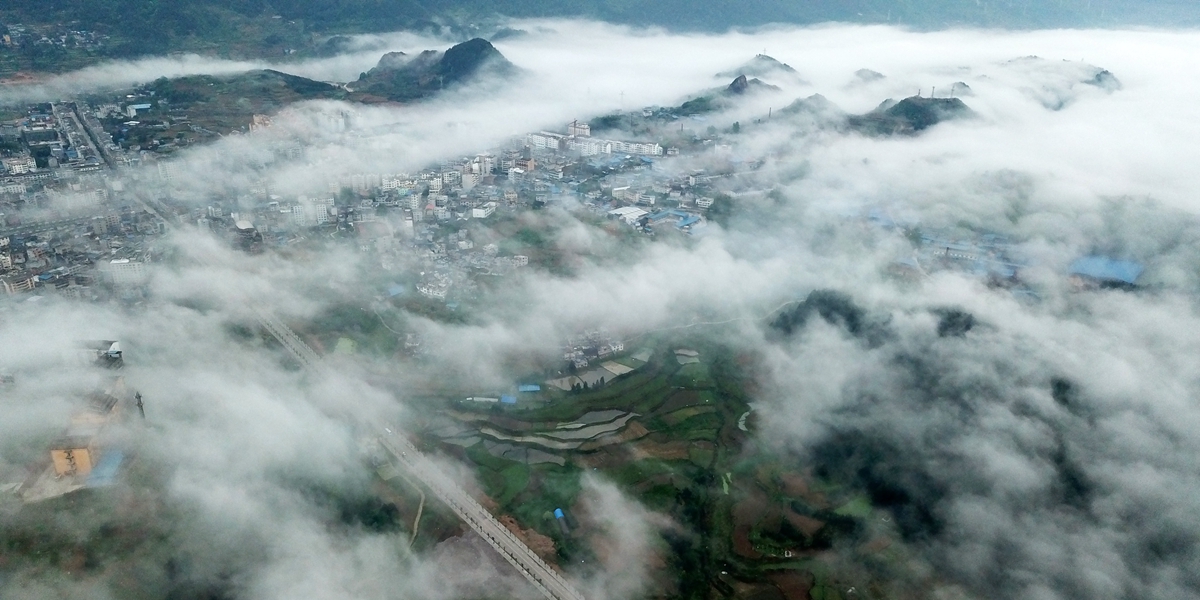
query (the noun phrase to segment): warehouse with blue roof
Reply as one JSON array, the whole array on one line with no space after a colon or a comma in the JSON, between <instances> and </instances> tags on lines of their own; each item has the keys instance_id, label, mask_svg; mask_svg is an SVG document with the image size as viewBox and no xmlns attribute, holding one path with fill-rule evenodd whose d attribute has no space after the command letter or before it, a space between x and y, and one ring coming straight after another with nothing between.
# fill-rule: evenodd
<instances>
[{"instance_id":1,"label":"warehouse with blue roof","mask_svg":"<svg viewBox=\"0 0 1200 600\"><path fill-rule=\"evenodd\" d=\"M1072 277L1103 286L1110 286L1129 287L1136 286L1139 278L1144 270L1144 266L1137 262L1125 260L1118 260L1098 255L1090 255L1078 259L1070 265L1069 272Z\"/></svg>"}]
</instances>

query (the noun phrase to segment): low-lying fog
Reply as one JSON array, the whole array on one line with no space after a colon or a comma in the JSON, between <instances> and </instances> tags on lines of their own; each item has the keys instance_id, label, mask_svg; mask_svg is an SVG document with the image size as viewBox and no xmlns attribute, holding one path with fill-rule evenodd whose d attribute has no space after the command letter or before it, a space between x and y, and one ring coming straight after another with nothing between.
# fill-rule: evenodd
<instances>
[{"instance_id":1,"label":"low-lying fog","mask_svg":"<svg viewBox=\"0 0 1200 600\"><path fill-rule=\"evenodd\" d=\"M145 394L154 425L139 446L162 471L164 529L190 563L180 568L200 584L211 579L247 598L456 598L491 593L502 579L514 595L536 596L474 546L453 544L411 563L386 535L326 528L330 508L312 499L311 488L368 489L370 473L360 465L356 438L382 422L405 422L405 378L452 377L502 382L519 355L552 355L561 336L596 323L627 334L677 324L699 314L739 320L730 343L753 350L765 364L757 405L762 443L815 459L857 452L863 485L885 482L909 499L895 510L918 562L947 588L975 598L1187 598L1200 592L1200 321L1195 302L1200 283L1200 101L1200 33L1188 31L952 31L919 33L886 27L782 27L717 35L684 35L575 21L538 21L512 25L529 33L495 44L523 72L510 82L485 82L403 107L317 102L290 107L269 131L227 138L178 155L175 199L234 193L263 178L282 194L304 194L354 173L396 173L495 148L511 138L624 109L674 105L731 81L722 74L763 52L795 69L795 76L760 76L777 87L688 128L742 126L719 142L732 148L656 161L655 169L680 171L762 159L747 188L777 191L772 200L750 194L729 226L687 243L656 242L615 262L596 258L617 251L611 236L575 218L567 201L540 214L561 251L583 257L573 274L525 273L464 326L409 317L435 350L428 365L386 367L400 385L384 390L345 364L326 380L289 369L273 353L230 334L230 322L250 324L247 301L300 320L333 303L378 293L355 285L354 274L379 266L352 248L291 263L275 256L242 256L191 230L171 234L170 246L203 258L193 267L156 268L147 304L129 309L55 302L13 304L0 322L0 362L18 378L0 400L0 473L18 471L65 420L82 376L60 366L72 339L121 339L128 348L126 379ZM447 48L451 41L399 34L366 38L352 54L297 63L235 63L196 57L148 59L93 67L32 86L0 89L0 102L44 100L187 74L228 74L265 67L328 81L352 81L387 52ZM959 227L1005 235L1027 258L1032 301L963 273L941 272L911 284L886 276L889 264L911 251L902 235L863 225L872 208L924 230ZM778 112L797 99L819 93L849 113L866 113L888 98L948 93L957 81L975 117L942 123L916 136L873 137L810 126ZM789 340L768 337L763 314L816 288L843 291L886 331L873 340L817 318ZM1072 259L1094 252L1146 265L1139 291L1073 292L1065 273ZM44 573L0 583L2 598L117 598L103 582ZM609 499L615 542L635 557L659 521L600 480L590 492ZM631 567L629 578L605 577L589 585L590 597L633 598L645 573ZM963 336L938 336L936 308L969 311L978 324ZM298 139L305 150L297 160L262 162L269 146ZM129 573L167 581L164 557L146 554ZM165 194L150 172L127 183L136 193ZM1119 88L1089 83L1102 68L1119 80ZM348 132L328 125L345 111L353 124Z\"/></svg>"}]
</instances>

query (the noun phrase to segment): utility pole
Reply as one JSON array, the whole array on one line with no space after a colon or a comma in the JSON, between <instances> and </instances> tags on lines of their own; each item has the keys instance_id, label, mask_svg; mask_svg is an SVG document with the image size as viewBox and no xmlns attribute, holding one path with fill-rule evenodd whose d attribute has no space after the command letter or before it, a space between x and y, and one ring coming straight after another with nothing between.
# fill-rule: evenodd
<instances>
[{"instance_id":1,"label":"utility pole","mask_svg":"<svg viewBox=\"0 0 1200 600\"><path fill-rule=\"evenodd\" d=\"M140 391L135 394L136 405L139 410L142 419L145 420L144 403Z\"/></svg>"}]
</instances>

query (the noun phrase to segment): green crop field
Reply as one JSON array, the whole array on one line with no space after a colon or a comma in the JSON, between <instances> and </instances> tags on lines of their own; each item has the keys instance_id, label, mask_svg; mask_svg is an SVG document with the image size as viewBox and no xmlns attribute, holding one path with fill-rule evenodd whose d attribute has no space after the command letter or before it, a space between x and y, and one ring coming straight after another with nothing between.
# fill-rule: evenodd
<instances>
[{"instance_id":1,"label":"green crop field","mask_svg":"<svg viewBox=\"0 0 1200 600\"><path fill-rule=\"evenodd\" d=\"M872 511L872 507L867 497L859 495L836 509L834 514L859 518L864 518L869 517Z\"/></svg>"},{"instance_id":2,"label":"green crop field","mask_svg":"<svg viewBox=\"0 0 1200 600\"><path fill-rule=\"evenodd\" d=\"M689 449L689 459L700 468L708 468L711 464L716 454L714 448L702 447L697 445L693 445Z\"/></svg>"},{"instance_id":3,"label":"green crop field","mask_svg":"<svg viewBox=\"0 0 1200 600\"><path fill-rule=\"evenodd\" d=\"M599 389L576 394L554 391L542 393L549 400L547 405L542 407L513 411L513 417L526 421L560 421L565 422L594 410L616 409L643 412L651 411L666 398L670 390L667 378L650 365L643 369L617 379Z\"/></svg>"},{"instance_id":4,"label":"green crop field","mask_svg":"<svg viewBox=\"0 0 1200 600\"><path fill-rule=\"evenodd\" d=\"M558 508L569 510L574 506L582 487L582 471L572 466L560 467L553 465L539 465L529 471L528 485L524 490L502 505L502 509L515 517L522 525L535 528L540 532L554 537L560 535L554 523L543 518L544 514Z\"/></svg>"},{"instance_id":5,"label":"green crop field","mask_svg":"<svg viewBox=\"0 0 1200 600\"><path fill-rule=\"evenodd\" d=\"M516 496L525 490L529 483L531 475L530 467L524 464L516 463L506 468L499 473L502 481L504 491L495 499L499 504L504 505L510 504Z\"/></svg>"},{"instance_id":6,"label":"green crop field","mask_svg":"<svg viewBox=\"0 0 1200 600\"><path fill-rule=\"evenodd\" d=\"M674 426L684 422L698 415L716 412L717 406L693 406L695 407L686 408L663 415L662 418L665 423L670 426Z\"/></svg>"},{"instance_id":7,"label":"green crop field","mask_svg":"<svg viewBox=\"0 0 1200 600\"><path fill-rule=\"evenodd\" d=\"M574 421L590 411L619 410L638 414L614 435L630 435L631 445L587 445L580 449L551 451L567 461L566 467L550 464L526 465L490 455L481 443L465 450L486 493L498 503L501 512L553 539L562 558L583 559L589 551L584 532L563 534L550 514L557 507L569 512L577 509L584 469L610 482L648 508L666 515L689 530L704 531L703 545L671 546L676 566L684 570L722 568L750 581L780 569L812 574L813 597L839 598L845 588L839 571L811 558L787 557L796 550L828 552L835 538L850 552L866 543L863 524L874 511L867 497L838 483L804 473L803 463L785 459L777 450L744 448L746 437L733 424L747 409L740 358L700 338L683 341L642 341L655 349L648 364L599 388L572 392L548 389L536 395L545 406L504 408L490 418L498 430L524 435ZM679 365L671 348L696 348L702 361ZM737 529L763 555L756 559L737 552ZM734 509L750 502L757 514L752 523L738 522ZM873 551L878 560L904 555L898 542L892 541L887 555ZM478 428L479 422L464 419L463 423Z\"/></svg>"},{"instance_id":8,"label":"green crop field","mask_svg":"<svg viewBox=\"0 0 1200 600\"><path fill-rule=\"evenodd\" d=\"M672 385L691 388L710 388L714 387L714 383L709 373L708 367L703 363L690 363L682 366L671 379Z\"/></svg>"}]
</instances>

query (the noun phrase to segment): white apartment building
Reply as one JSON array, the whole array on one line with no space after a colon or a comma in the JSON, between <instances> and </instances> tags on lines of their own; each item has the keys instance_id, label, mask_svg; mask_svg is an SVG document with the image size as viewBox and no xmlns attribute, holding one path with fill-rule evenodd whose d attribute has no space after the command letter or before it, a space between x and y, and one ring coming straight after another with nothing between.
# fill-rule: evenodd
<instances>
[{"instance_id":1,"label":"white apartment building","mask_svg":"<svg viewBox=\"0 0 1200 600\"><path fill-rule=\"evenodd\" d=\"M663 154L663 149L660 144L649 142L630 142L576 137L567 139L565 146L568 151L578 152L583 156L594 156L604 154L625 154L651 156L659 156Z\"/></svg>"},{"instance_id":2,"label":"white apartment building","mask_svg":"<svg viewBox=\"0 0 1200 600\"><path fill-rule=\"evenodd\" d=\"M334 198L310 199L301 195L298 199L298 206L291 207L291 216L292 222L298 225L307 226L321 225L330 222L334 212L335 202Z\"/></svg>"},{"instance_id":3,"label":"white apartment building","mask_svg":"<svg viewBox=\"0 0 1200 600\"><path fill-rule=\"evenodd\" d=\"M472 218L479 219L490 217L495 211L497 206L495 202L488 202L478 207L472 209Z\"/></svg>"},{"instance_id":4,"label":"white apartment building","mask_svg":"<svg viewBox=\"0 0 1200 600\"><path fill-rule=\"evenodd\" d=\"M473 166L478 164L478 171L473 170L473 172L477 172L483 175L488 175L494 172L496 162L494 156L487 154L481 154L476 157L473 162Z\"/></svg>"},{"instance_id":5,"label":"white apartment building","mask_svg":"<svg viewBox=\"0 0 1200 600\"><path fill-rule=\"evenodd\" d=\"M174 161L168 161L161 161L157 162L157 169L161 179L168 182L174 182L180 171Z\"/></svg>"},{"instance_id":6,"label":"white apartment building","mask_svg":"<svg viewBox=\"0 0 1200 600\"><path fill-rule=\"evenodd\" d=\"M305 226L309 224L308 211L306 207L302 205L294 205L280 211L288 214L291 224L298 226Z\"/></svg>"},{"instance_id":7,"label":"white apartment building","mask_svg":"<svg viewBox=\"0 0 1200 600\"><path fill-rule=\"evenodd\" d=\"M581 123L578 121L574 121L568 125L568 135L574 137L590 137L591 133L590 130L590 124L586 123Z\"/></svg>"},{"instance_id":8,"label":"white apartment building","mask_svg":"<svg viewBox=\"0 0 1200 600\"><path fill-rule=\"evenodd\" d=\"M448 292L448 286L436 283L422 283L417 285L418 292L427 297L437 299L445 299Z\"/></svg>"},{"instance_id":9,"label":"white apartment building","mask_svg":"<svg viewBox=\"0 0 1200 600\"><path fill-rule=\"evenodd\" d=\"M621 153L637 155L654 156L658 156L663 154L663 150L660 144L647 142L634 142L612 141L611 153Z\"/></svg>"},{"instance_id":10,"label":"white apartment building","mask_svg":"<svg viewBox=\"0 0 1200 600\"><path fill-rule=\"evenodd\" d=\"M102 266L102 269L115 286L135 286L146 282L147 276L144 263L128 259L117 259L109 262Z\"/></svg>"},{"instance_id":11,"label":"white apartment building","mask_svg":"<svg viewBox=\"0 0 1200 600\"><path fill-rule=\"evenodd\" d=\"M586 157L612 153L612 143L605 140L586 138L572 138L567 141L567 150L578 153L582 156Z\"/></svg>"},{"instance_id":12,"label":"white apartment building","mask_svg":"<svg viewBox=\"0 0 1200 600\"><path fill-rule=\"evenodd\" d=\"M330 222L335 204L333 198L329 198L324 200L316 201L312 206L311 213L316 224L319 225Z\"/></svg>"},{"instance_id":13,"label":"white apartment building","mask_svg":"<svg viewBox=\"0 0 1200 600\"><path fill-rule=\"evenodd\" d=\"M13 157L0 160L5 170L9 173L15 175L25 174L36 170L36 162L31 156L21 156L19 157Z\"/></svg>"},{"instance_id":14,"label":"white apartment building","mask_svg":"<svg viewBox=\"0 0 1200 600\"><path fill-rule=\"evenodd\" d=\"M526 138L526 144L533 148L556 151L562 149L567 136L560 134L543 131L541 132L528 134Z\"/></svg>"},{"instance_id":15,"label":"white apartment building","mask_svg":"<svg viewBox=\"0 0 1200 600\"><path fill-rule=\"evenodd\" d=\"M6 293L11 294L15 294L33 290L35 284L33 276L23 275L12 275L0 277L0 284Z\"/></svg>"}]
</instances>

